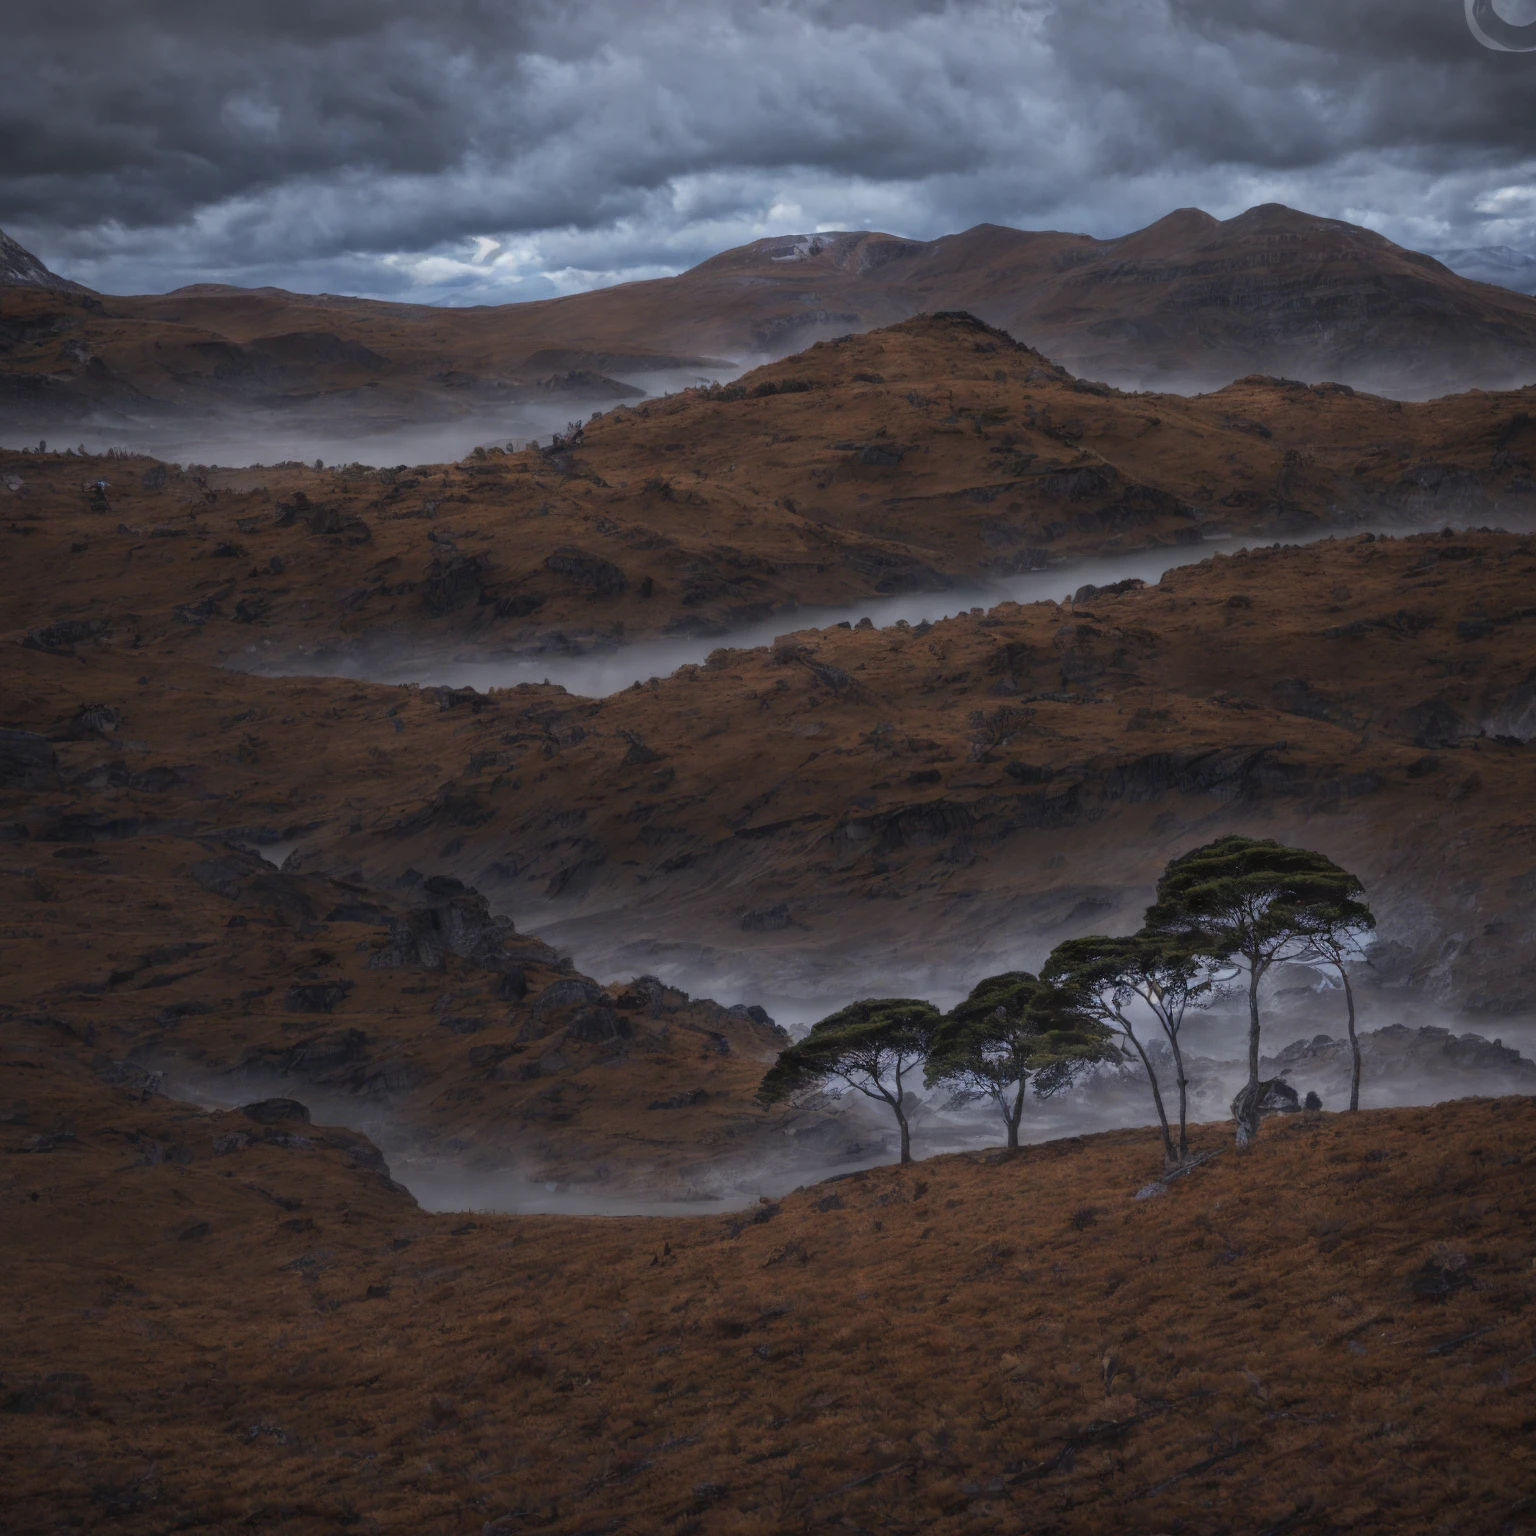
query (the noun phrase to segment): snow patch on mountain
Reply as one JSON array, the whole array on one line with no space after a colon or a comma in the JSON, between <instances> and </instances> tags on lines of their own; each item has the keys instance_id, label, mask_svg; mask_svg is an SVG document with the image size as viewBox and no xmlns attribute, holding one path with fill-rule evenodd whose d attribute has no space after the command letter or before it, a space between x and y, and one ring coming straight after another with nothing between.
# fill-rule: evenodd
<instances>
[{"instance_id":1,"label":"snow patch on mountain","mask_svg":"<svg viewBox=\"0 0 1536 1536\"><path fill-rule=\"evenodd\" d=\"M31 286L64 292L86 293L90 291L79 284L59 276L46 267L42 262L4 232L0 230L0 286Z\"/></svg>"}]
</instances>

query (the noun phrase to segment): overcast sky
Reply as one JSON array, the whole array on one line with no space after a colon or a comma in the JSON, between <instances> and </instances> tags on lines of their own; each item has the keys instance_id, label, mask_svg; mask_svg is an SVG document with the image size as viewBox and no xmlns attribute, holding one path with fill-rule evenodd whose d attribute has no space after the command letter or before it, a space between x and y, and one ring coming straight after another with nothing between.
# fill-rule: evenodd
<instances>
[{"instance_id":1,"label":"overcast sky","mask_svg":"<svg viewBox=\"0 0 1536 1536\"><path fill-rule=\"evenodd\" d=\"M150 292L206 280L452 303L507 302L677 271L714 252L768 234L863 227L928 238L985 221L1118 235L1186 204L1226 217L1271 199L1368 225L1421 250L1498 243L1536 250L1536 53L1493 52L1475 40L1457 0L579 0L5 0L5 87L0 93L0 225L60 272L108 292ZM1536 21L1536 0L1492 0L1507 22Z\"/></svg>"}]
</instances>

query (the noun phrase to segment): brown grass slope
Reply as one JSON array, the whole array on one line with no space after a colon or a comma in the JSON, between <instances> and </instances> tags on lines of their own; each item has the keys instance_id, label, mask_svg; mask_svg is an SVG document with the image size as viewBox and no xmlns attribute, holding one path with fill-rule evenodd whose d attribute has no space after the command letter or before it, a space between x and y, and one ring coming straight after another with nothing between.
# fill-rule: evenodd
<instances>
[{"instance_id":1,"label":"brown grass slope","mask_svg":"<svg viewBox=\"0 0 1536 1536\"><path fill-rule=\"evenodd\" d=\"M937 956L972 977L1028 959L1087 924L1134 927L1160 866L1179 850L1229 831L1319 846L1365 878L1383 924L1377 980L1412 981L1466 1007L1519 1011L1536 991L1523 932L1534 846L1528 796L1533 687L1531 540L1504 533L1351 539L1238 552L1169 573L1159 585L1067 604L999 605L919 630L827 629L786 634L771 648L716 651L706 664L598 702L568 701L564 719L581 730L554 750L516 732L476 770L439 791L472 801L473 833L440 821L405 829L393 812L305 848L304 859L381 878L404 862L456 870L509 905L618 968L689 956L767 989L798 967L833 985L838 974L879 975L886 992L917 985ZM788 907L778 931L743 932L749 914Z\"/></svg>"},{"instance_id":2,"label":"brown grass slope","mask_svg":"<svg viewBox=\"0 0 1536 1536\"><path fill-rule=\"evenodd\" d=\"M1531 394L1468 394L1418 406L1254 376L1204 398L1125 394L1079 381L1028 349L964 316L925 317L806 352L748 375L738 390L688 392L591 421L574 451L491 454L455 465L319 472L300 467L163 473L147 461L0 454L0 534L13 572L0 611L6 629L43 628L62 617L134 615L133 627L190 657L268 664L281 657L409 646L566 653L664 634L714 634L803 605L836 605L959 582L995 581L1076 557L1187 543L1225 532L1276 536L1356 523L1521 520L1536 510Z\"/></svg>"},{"instance_id":3,"label":"brown grass slope","mask_svg":"<svg viewBox=\"0 0 1536 1536\"><path fill-rule=\"evenodd\" d=\"M7 1112L0 1184L11 1262L0 1273L0 1518L10 1533L258 1529L284 1536L339 1530L427 1533L871 1530L909 1532L1472 1533L1530 1531L1533 1237L1528 1168L1536 1150L1536 1108L1529 1099L1464 1100L1426 1110L1300 1116L1142 1200L1158 1159L1145 1132L1045 1144L1017 1156L948 1157L817 1186L726 1221L425 1216L390 1188L357 1138L301 1124L274 1129L100 1084L58 1034L5 1032Z\"/></svg>"},{"instance_id":4,"label":"brown grass slope","mask_svg":"<svg viewBox=\"0 0 1536 1536\"><path fill-rule=\"evenodd\" d=\"M599 702L543 687L475 692L249 676L186 660L177 646L121 626L58 651L0 646L0 725L44 737L45 768L0 791L8 1007L104 1033L103 1053L202 1076L276 1082L389 1119L401 1147L486 1164L518 1162L534 1177L685 1190L773 1144L774 1129L749 1100L774 1038L715 1004L634 991L630 980L682 957L732 1006L791 991L923 990L937 969L951 985L1042 956L1060 937L1133 927L1167 857L1225 831L1253 832L1323 849L1365 878L1384 942L1361 986L1409 987L1462 1008L1519 1013L1536 988L1523 935L1536 854L1529 798L1532 544L1514 534L1340 540L1217 557L1142 590L964 615L928 629L803 631ZM557 944L575 944L602 987L547 1011L540 996L567 974L544 944L509 934L528 992L503 995L499 962L378 969L392 920L426 904L422 877L457 876ZM278 876L224 845L301 842L296 872ZM351 982L325 1015L287 1005L296 983Z\"/></svg>"},{"instance_id":5,"label":"brown grass slope","mask_svg":"<svg viewBox=\"0 0 1536 1536\"><path fill-rule=\"evenodd\" d=\"M137 1083L158 1070L188 1091L225 1102L289 1093L360 1125L376 1126L394 1154L516 1169L526 1178L687 1196L763 1141L783 1117L756 1110L751 1095L785 1036L757 1017L651 984L599 986L542 942L509 929L492 933L474 896L425 888L419 877L392 892L287 874L215 837L194 838L194 818L164 814L224 797L202 781L184 806L155 786L178 774L151 761L137 767L138 794L80 797L61 816L57 796L3 794L0 811L22 814L5 825L0 881L5 953L0 968L0 1027L12 1040L63 1038L106 1080ZM411 918L437 936L437 953L402 949L396 935ZM154 819L131 815L133 801L159 800Z\"/></svg>"}]
</instances>

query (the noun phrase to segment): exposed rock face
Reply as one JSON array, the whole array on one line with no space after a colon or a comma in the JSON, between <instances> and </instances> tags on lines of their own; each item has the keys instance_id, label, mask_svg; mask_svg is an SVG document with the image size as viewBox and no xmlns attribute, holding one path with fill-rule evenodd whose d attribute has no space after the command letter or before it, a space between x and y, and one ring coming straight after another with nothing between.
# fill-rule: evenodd
<instances>
[{"instance_id":1,"label":"exposed rock face","mask_svg":"<svg viewBox=\"0 0 1536 1536\"><path fill-rule=\"evenodd\" d=\"M591 592L595 597L614 597L624 592L626 579L622 570L611 562L573 547L567 546L556 550L543 561L546 568L565 577L575 585Z\"/></svg>"},{"instance_id":2,"label":"exposed rock face","mask_svg":"<svg viewBox=\"0 0 1536 1536\"><path fill-rule=\"evenodd\" d=\"M240 1112L255 1123L265 1126L296 1124L309 1124L311 1119L310 1112L306 1106L295 1100L283 1098L273 1098L255 1102L242 1106Z\"/></svg>"},{"instance_id":3,"label":"exposed rock face","mask_svg":"<svg viewBox=\"0 0 1536 1536\"><path fill-rule=\"evenodd\" d=\"M0 230L0 288L9 286L37 288L55 292L90 294L90 290L75 282L58 276L12 238Z\"/></svg>"},{"instance_id":4,"label":"exposed rock face","mask_svg":"<svg viewBox=\"0 0 1536 1536\"><path fill-rule=\"evenodd\" d=\"M390 944L374 953L368 964L377 969L409 967L440 971L451 954L488 969L519 975L518 962L531 951L542 959L549 951L539 943L513 945L516 934L510 918L491 916L486 898L453 877L433 876L422 883L421 892L429 898L428 903L389 919Z\"/></svg>"},{"instance_id":5,"label":"exposed rock face","mask_svg":"<svg viewBox=\"0 0 1536 1536\"><path fill-rule=\"evenodd\" d=\"M1280 1077L1261 1081L1253 1085L1245 1085L1233 1099L1230 1107L1232 1117L1237 1124L1237 1144L1240 1148L1248 1145L1256 1133L1262 1117L1266 1115L1295 1113L1300 1111L1301 1105L1297 1091Z\"/></svg>"},{"instance_id":6,"label":"exposed rock face","mask_svg":"<svg viewBox=\"0 0 1536 1536\"><path fill-rule=\"evenodd\" d=\"M1536 1092L1536 1063L1499 1040L1468 1032L1458 1035L1445 1027L1393 1025L1361 1033L1362 1081L1366 1089L1458 1084L1462 1092L1483 1091ZM1263 1058L1262 1070L1283 1072L1304 1090L1316 1090L1330 1108L1347 1103L1352 1061L1348 1041L1321 1033L1310 1040L1297 1040L1274 1055Z\"/></svg>"}]
</instances>

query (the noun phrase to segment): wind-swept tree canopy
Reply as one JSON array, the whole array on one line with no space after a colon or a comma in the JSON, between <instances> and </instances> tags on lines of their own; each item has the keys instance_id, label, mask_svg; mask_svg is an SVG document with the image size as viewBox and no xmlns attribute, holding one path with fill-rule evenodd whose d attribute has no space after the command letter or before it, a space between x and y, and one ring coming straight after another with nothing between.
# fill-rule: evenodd
<instances>
[{"instance_id":1,"label":"wind-swept tree canopy","mask_svg":"<svg viewBox=\"0 0 1536 1536\"><path fill-rule=\"evenodd\" d=\"M1156 900L1146 913L1146 929L1176 939L1192 951L1221 962L1240 959L1247 971L1249 1007L1249 1083L1238 1125L1239 1146L1250 1144L1258 1132L1260 1014L1257 994L1262 977L1276 961L1305 957L1316 935L1374 926L1359 880L1321 853L1231 834L1171 860L1158 884Z\"/></svg>"},{"instance_id":2,"label":"wind-swept tree canopy","mask_svg":"<svg viewBox=\"0 0 1536 1536\"><path fill-rule=\"evenodd\" d=\"M1138 959L1139 939L1132 937L1118 938L1092 934L1063 942L1052 952L1042 970L1042 978L1057 987L1075 1013L1126 1040L1143 1065L1150 1086L1164 1145L1165 1161L1172 1165L1177 1157L1156 1072L1128 1010L1133 1008L1138 995L1130 979Z\"/></svg>"},{"instance_id":3,"label":"wind-swept tree canopy","mask_svg":"<svg viewBox=\"0 0 1536 1536\"><path fill-rule=\"evenodd\" d=\"M1033 1077L1037 1094L1044 1095L1066 1084L1079 1066L1116 1055L1105 1030L1090 1019L1066 1011L1060 993L1028 972L1014 971L987 978L943 1017L934 1033L925 1076L930 1086L942 1081L991 1098L1005 1122L1008 1146L1016 1149L1027 1085Z\"/></svg>"},{"instance_id":4,"label":"wind-swept tree canopy","mask_svg":"<svg viewBox=\"0 0 1536 1536\"><path fill-rule=\"evenodd\" d=\"M867 999L849 1005L815 1024L807 1037L784 1050L765 1076L758 1095L764 1103L778 1103L824 1086L830 1079L887 1104L896 1118L900 1132L902 1163L910 1162L910 1131L903 1102L905 1076L926 1059L941 1014L930 1002L911 999Z\"/></svg>"},{"instance_id":5,"label":"wind-swept tree canopy","mask_svg":"<svg viewBox=\"0 0 1536 1536\"><path fill-rule=\"evenodd\" d=\"M1203 957L1179 939L1145 931L1119 939L1093 936L1067 941L1057 947L1047 963L1046 974L1076 1006L1117 1033L1124 1034L1144 1064L1165 1134L1165 1151L1171 1160L1187 1156L1188 1087L1179 1035L1186 1010L1204 1003L1214 989L1209 968ZM1157 1076L1126 1012L1137 1001L1144 1005L1164 1034L1174 1059L1179 1097L1179 1124L1176 1150L1169 1135Z\"/></svg>"}]
</instances>

